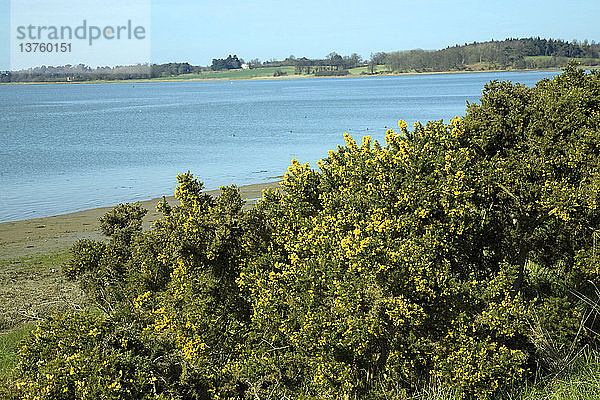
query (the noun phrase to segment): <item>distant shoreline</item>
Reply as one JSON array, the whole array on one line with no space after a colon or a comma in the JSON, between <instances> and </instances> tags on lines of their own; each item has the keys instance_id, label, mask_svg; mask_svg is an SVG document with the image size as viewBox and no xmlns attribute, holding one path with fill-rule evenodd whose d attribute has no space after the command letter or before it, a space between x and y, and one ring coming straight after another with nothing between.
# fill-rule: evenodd
<instances>
[{"instance_id":1,"label":"distant shoreline","mask_svg":"<svg viewBox=\"0 0 600 400\"><path fill-rule=\"evenodd\" d=\"M230 78L226 77L222 78L182 78L176 77L121 80L103 80L81 81L51 81L29 82L12 82L0 83L0 85L47 85L56 84L60 85L67 84L92 84L115 83L127 83L131 84L142 83L186 82L196 82L245 81L297 80L311 79L346 78L376 78L402 76L437 75L452 74L487 73L512 72L518 72L525 73L561 71L563 69L554 67L552 68L520 69L499 69L487 70L465 71L456 71L452 70L446 71L416 72L391 73L375 74L351 74L340 76L291 75L273 76L263 76L248 78ZM578 66L582 69L598 69L598 67L588 66Z\"/></svg>"}]
</instances>

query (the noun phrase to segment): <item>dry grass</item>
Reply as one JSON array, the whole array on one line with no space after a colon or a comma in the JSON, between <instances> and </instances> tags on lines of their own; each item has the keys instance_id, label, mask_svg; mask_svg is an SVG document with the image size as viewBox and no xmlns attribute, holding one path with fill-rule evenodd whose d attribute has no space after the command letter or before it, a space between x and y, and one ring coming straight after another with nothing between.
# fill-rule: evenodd
<instances>
[{"instance_id":1,"label":"dry grass","mask_svg":"<svg viewBox=\"0 0 600 400\"><path fill-rule=\"evenodd\" d=\"M66 280L61 267L68 259L68 251L64 250L44 255L39 255L6 260L0 260L0 331L8 330L28 322L35 322L51 312L71 308L80 308L84 305L85 299L77 284Z\"/></svg>"}]
</instances>

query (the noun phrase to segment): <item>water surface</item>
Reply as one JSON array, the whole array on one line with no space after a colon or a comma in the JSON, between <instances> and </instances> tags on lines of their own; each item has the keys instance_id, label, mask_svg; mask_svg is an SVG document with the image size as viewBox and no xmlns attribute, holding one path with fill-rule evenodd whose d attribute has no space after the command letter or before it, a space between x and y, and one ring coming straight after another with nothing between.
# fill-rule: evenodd
<instances>
[{"instance_id":1,"label":"water surface","mask_svg":"<svg viewBox=\"0 0 600 400\"><path fill-rule=\"evenodd\" d=\"M60 214L95 207L173 194L176 174L189 170L210 188L232 183L241 184L265 182L283 174L293 158L316 165L316 161L344 142L342 133L347 132L360 142L362 136L369 135L382 142L388 127L395 127L400 117L408 122L449 119L457 115L464 115L466 102L477 102L485 83L492 79L507 80L532 85L540 79L553 76L555 72L512 72L424 75L389 77L217 82L182 82L32 85L6 85L0 87L0 222Z\"/></svg>"}]
</instances>

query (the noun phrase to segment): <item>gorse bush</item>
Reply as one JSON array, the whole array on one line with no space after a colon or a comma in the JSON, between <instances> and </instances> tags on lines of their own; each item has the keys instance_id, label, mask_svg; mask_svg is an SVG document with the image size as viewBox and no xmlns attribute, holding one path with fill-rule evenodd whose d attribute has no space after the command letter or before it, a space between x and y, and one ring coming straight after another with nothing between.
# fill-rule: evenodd
<instances>
[{"instance_id":1,"label":"gorse bush","mask_svg":"<svg viewBox=\"0 0 600 400\"><path fill-rule=\"evenodd\" d=\"M130 259L133 236L141 231L143 217L147 211L138 204L121 204L100 218L100 228L102 233L110 238L109 243L89 240L81 240L76 243L71 250L72 256L64 271L68 278L78 278L81 286L89 297L103 310L108 310L126 300L128 293L124 292L128 270L127 264Z\"/></svg>"},{"instance_id":2,"label":"gorse bush","mask_svg":"<svg viewBox=\"0 0 600 400\"><path fill-rule=\"evenodd\" d=\"M102 219L102 231L111 237L108 242L79 241L65 272L78 281L103 312L68 314L42 322L24 344L15 376L21 398L208 398L379 399L402 398L431 382L441 382L466 398L494 398L535 375L551 372L578 349L596 344L599 272L597 241L600 218L600 73L587 74L571 66L552 80L544 80L532 88L506 82L492 82L485 86L481 103L468 105L466 117L415 125L412 131L400 120L398 132L387 131L385 147L365 136L360 146L346 134L346 145L329 152L316 171L294 159L278 190L265 191L257 207L246 211L236 187L226 187L216 199L202 193L202 185L189 173L178 176L178 206L157 205L163 216L150 231L140 231L143 210L134 205L120 206Z\"/></svg>"}]
</instances>

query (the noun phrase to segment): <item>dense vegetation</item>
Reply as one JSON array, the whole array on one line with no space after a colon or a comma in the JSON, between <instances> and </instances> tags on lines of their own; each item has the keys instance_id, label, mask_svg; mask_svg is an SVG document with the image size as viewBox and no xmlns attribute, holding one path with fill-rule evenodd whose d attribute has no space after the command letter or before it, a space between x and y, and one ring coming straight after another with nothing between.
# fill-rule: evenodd
<instances>
[{"instance_id":1,"label":"dense vegetation","mask_svg":"<svg viewBox=\"0 0 600 400\"><path fill-rule=\"evenodd\" d=\"M232 56L230 55L225 59L213 59L212 62L211 69L215 71L221 70L236 69L242 68L241 67L243 60L238 59L237 55Z\"/></svg>"},{"instance_id":2,"label":"dense vegetation","mask_svg":"<svg viewBox=\"0 0 600 400\"><path fill-rule=\"evenodd\" d=\"M103 67L92 68L83 64L78 65L50 66L44 66L33 68L26 70L0 72L0 83L19 82L62 82L66 81L83 82L97 80L118 80L141 79L148 78L151 73L152 67L148 65L142 65Z\"/></svg>"},{"instance_id":3,"label":"dense vegetation","mask_svg":"<svg viewBox=\"0 0 600 400\"><path fill-rule=\"evenodd\" d=\"M466 44L435 51L417 50L400 51L387 53L381 52L371 54L369 61L355 53L345 57L334 52L321 59L298 58L292 55L283 60L261 61L255 58L248 62L249 68L267 71L271 68L292 67L295 74L322 76L341 76L349 74L351 69L360 74L371 74L397 72L421 72L540 68L563 67L574 60L588 66L600 65L600 43L584 41L567 42L562 40L542 39L538 37ZM226 58L214 58L210 66L205 67L182 63L154 64L150 66L108 67L90 68L84 65L53 67L44 66L23 71L0 73L0 82L57 81L63 81L67 78L73 81L108 80L118 80L175 77L185 75L197 77L213 77L210 72L240 69L244 61L235 55L230 55ZM272 72L263 76L272 76Z\"/></svg>"},{"instance_id":4,"label":"dense vegetation","mask_svg":"<svg viewBox=\"0 0 600 400\"><path fill-rule=\"evenodd\" d=\"M465 117L416 125L410 131L401 119L398 132L387 131L385 147L365 136L360 146L346 134L346 145L329 152L316 171L294 160L282 183L282 190L267 191L255 209L245 210L236 187L226 187L218 199L202 194L202 185L190 173L178 175L178 206L157 205L163 216L152 230L142 232L140 221L145 211L135 204L120 205L101 219L102 232L111 238L106 242L83 240L74 245L65 273L79 283L96 306L91 310L57 314L39 323L23 344L8 396L29 399L221 399L225 398L356 399L399 399L431 384L453 389L461 397L482 399L506 395L529 379L562 369L580 350L596 348L599 267L596 244L600 225L600 73L586 73L571 66L552 80L542 80L533 88L496 80L486 85L480 104L469 104Z\"/></svg>"},{"instance_id":5,"label":"dense vegetation","mask_svg":"<svg viewBox=\"0 0 600 400\"><path fill-rule=\"evenodd\" d=\"M380 62L385 63L392 71L419 71L417 72L480 69L502 69L511 68L520 69L531 68L563 67L572 59L576 59L587 65L600 65L599 53L600 45L594 42L590 43L586 40L582 42L573 41L569 43L561 40L543 39L539 38L510 39L480 43L475 42L471 44L459 45L436 51L414 50L379 54Z\"/></svg>"},{"instance_id":6,"label":"dense vegetation","mask_svg":"<svg viewBox=\"0 0 600 400\"><path fill-rule=\"evenodd\" d=\"M111 67L102 67L92 68L83 64L75 65L68 65L56 67L45 66L14 72L5 72L0 75L0 82L45 82L64 81L68 79L71 81L82 82L98 80L124 80L137 79L160 78L201 73L202 67L198 66L194 66L188 63L167 63L165 64L141 65L125 67L121 66Z\"/></svg>"},{"instance_id":7,"label":"dense vegetation","mask_svg":"<svg viewBox=\"0 0 600 400\"><path fill-rule=\"evenodd\" d=\"M202 67L198 66L194 66L186 62L187 63L178 63L156 64L151 65L151 77L154 78L168 77L184 75L189 74L197 74L202 71Z\"/></svg>"}]
</instances>

